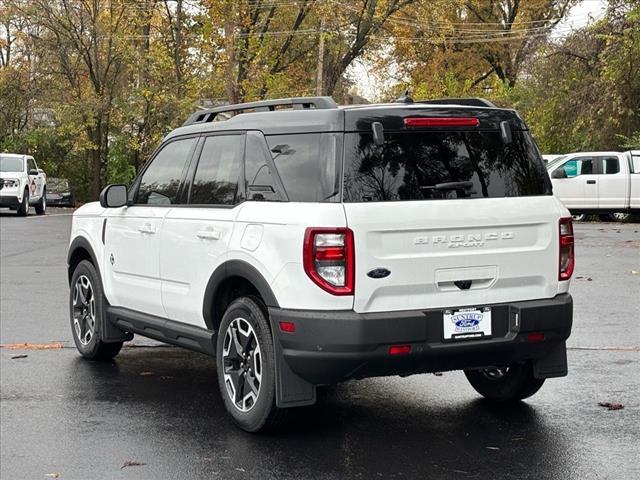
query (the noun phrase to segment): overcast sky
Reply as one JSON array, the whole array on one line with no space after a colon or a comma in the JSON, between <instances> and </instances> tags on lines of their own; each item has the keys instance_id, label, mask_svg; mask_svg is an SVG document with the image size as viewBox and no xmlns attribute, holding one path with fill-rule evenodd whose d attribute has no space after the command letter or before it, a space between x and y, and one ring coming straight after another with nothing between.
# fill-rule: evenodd
<instances>
[{"instance_id":1,"label":"overcast sky","mask_svg":"<svg viewBox=\"0 0 640 480\"><path fill-rule=\"evenodd\" d=\"M573 7L567 17L557 25L552 35L553 37L558 38L565 36L572 31L583 27L599 19L604 15L607 4L607 0L583 0ZM355 79L357 83L356 89L359 94L372 101L378 100L376 93L384 83L384 79L376 76L366 63L359 62L355 62L350 69L350 73Z\"/></svg>"}]
</instances>

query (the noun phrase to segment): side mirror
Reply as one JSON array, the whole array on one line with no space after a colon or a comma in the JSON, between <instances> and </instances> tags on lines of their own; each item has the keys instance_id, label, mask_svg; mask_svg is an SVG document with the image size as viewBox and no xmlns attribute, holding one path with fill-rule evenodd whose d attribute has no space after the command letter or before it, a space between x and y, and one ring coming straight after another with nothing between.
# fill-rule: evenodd
<instances>
[{"instance_id":1,"label":"side mirror","mask_svg":"<svg viewBox=\"0 0 640 480\"><path fill-rule=\"evenodd\" d=\"M28 175L39 175L40 172L36 169L30 169L28 173Z\"/></svg>"},{"instance_id":2,"label":"side mirror","mask_svg":"<svg viewBox=\"0 0 640 480\"><path fill-rule=\"evenodd\" d=\"M558 168L552 172L551 178L557 179L561 179L568 178L567 174L563 167Z\"/></svg>"},{"instance_id":3,"label":"side mirror","mask_svg":"<svg viewBox=\"0 0 640 480\"><path fill-rule=\"evenodd\" d=\"M128 201L126 185L120 184L112 184L114 185L109 185L103 189L99 197L100 205L104 208L118 208L127 205Z\"/></svg>"}]
</instances>

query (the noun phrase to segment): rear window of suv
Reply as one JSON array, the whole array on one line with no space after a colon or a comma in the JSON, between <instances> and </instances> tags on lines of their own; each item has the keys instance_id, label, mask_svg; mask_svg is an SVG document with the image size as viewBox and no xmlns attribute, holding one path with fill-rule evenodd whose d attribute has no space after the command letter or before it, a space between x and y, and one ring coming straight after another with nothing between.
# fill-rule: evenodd
<instances>
[{"instance_id":1,"label":"rear window of suv","mask_svg":"<svg viewBox=\"0 0 640 480\"><path fill-rule=\"evenodd\" d=\"M344 202L421 200L467 198L489 198L543 195L551 195L552 190L550 181L542 160L528 131L512 130L512 143L505 143L499 131L421 131L384 132L384 145L375 145L371 133L349 133L345 135L344 178ZM446 186L442 184L467 181L467 185Z\"/></svg>"}]
</instances>

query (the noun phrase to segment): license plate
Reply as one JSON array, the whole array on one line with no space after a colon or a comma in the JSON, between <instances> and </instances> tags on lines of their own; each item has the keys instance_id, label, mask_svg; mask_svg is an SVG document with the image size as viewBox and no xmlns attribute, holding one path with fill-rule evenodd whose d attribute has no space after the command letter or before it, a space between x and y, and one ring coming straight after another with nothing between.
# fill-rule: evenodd
<instances>
[{"instance_id":1,"label":"license plate","mask_svg":"<svg viewBox=\"0 0 640 480\"><path fill-rule=\"evenodd\" d=\"M486 338L491 336L491 309L488 307L480 308L466 308L455 310L446 310L443 315L444 329L444 340L460 340Z\"/></svg>"}]
</instances>

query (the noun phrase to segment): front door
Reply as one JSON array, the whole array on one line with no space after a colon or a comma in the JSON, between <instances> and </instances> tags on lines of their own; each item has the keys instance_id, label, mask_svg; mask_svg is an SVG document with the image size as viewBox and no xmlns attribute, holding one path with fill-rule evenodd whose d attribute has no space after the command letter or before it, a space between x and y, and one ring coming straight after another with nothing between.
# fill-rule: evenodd
<instances>
[{"instance_id":1,"label":"front door","mask_svg":"<svg viewBox=\"0 0 640 480\"><path fill-rule=\"evenodd\" d=\"M205 137L198 163L192 168L193 178L188 196L189 207L172 209L165 219L160 244L160 268L162 279L162 300L168 318L200 327L205 327L202 310L204 294L208 281L215 269L225 261L235 219L240 209L241 196L239 192L244 136L240 134L225 134Z\"/></svg>"},{"instance_id":2,"label":"front door","mask_svg":"<svg viewBox=\"0 0 640 480\"><path fill-rule=\"evenodd\" d=\"M32 174L33 171L38 171L37 165L35 161L32 157L27 157L27 170L29 181L29 196L32 201L38 199L42 196L43 186L43 175L38 173L39 174Z\"/></svg>"},{"instance_id":3,"label":"front door","mask_svg":"<svg viewBox=\"0 0 640 480\"><path fill-rule=\"evenodd\" d=\"M553 185L553 189L554 195L560 199L567 208L571 209L598 208L598 176L595 171L594 159L591 157L575 157L556 167L551 174Z\"/></svg>"},{"instance_id":4,"label":"front door","mask_svg":"<svg viewBox=\"0 0 640 480\"><path fill-rule=\"evenodd\" d=\"M133 191L133 205L117 209L109 210L105 232L105 257L104 265L107 270L105 290L111 305L123 307L140 312L166 318L161 299L159 259L160 249L160 237L163 227L163 220L170 212L173 205L179 203L181 182L189 159L197 142L197 137L169 141L156 155L145 170Z\"/></svg>"}]
</instances>

